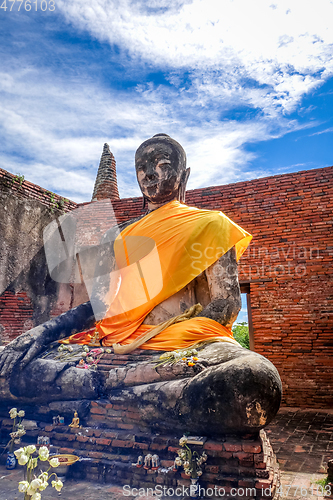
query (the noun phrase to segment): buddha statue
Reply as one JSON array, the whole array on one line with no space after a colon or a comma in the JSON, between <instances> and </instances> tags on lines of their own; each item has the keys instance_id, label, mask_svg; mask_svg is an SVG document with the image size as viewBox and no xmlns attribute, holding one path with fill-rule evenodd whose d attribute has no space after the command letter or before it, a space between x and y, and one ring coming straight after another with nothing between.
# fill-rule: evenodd
<instances>
[{"instance_id":1,"label":"buddha statue","mask_svg":"<svg viewBox=\"0 0 333 500\"><path fill-rule=\"evenodd\" d=\"M251 240L251 235L220 212L189 207L184 204L186 185L190 171L186 166L186 155L181 145L165 134L159 134L144 142L136 151L135 160L137 179L142 192L145 215L110 228L102 238L97 258L96 277L91 300L23 334L9 344L0 355L0 393L3 399L17 398L31 402L44 402L117 397L119 401L129 401L138 408L142 421L153 428L164 431L186 428L191 433L212 434L256 432L269 423L278 411L281 397L281 382L276 368L265 358L240 346L233 338L231 328L241 308L241 298L236 264ZM140 357L130 365L114 367L107 376L97 371L79 369L73 362L44 358L43 353L55 342L74 344L89 344L97 337L101 346L113 347L115 353L129 353L138 348L152 354L151 360L140 361ZM177 362L188 350L195 349L195 357L187 362Z\"/></svg>"},{"instance_id":2,"label":"buddha statue","mask_svg":"<svg viewBox=\"0 0 333 500\"><path fill-rule=\"evenodd\" d=\"M80 424L79 426L79 423L80 422L77 411L75 411L74 414L74 416L71 423L70 422L69 427L75 428L79 428Z\"/></svg>"}]
</instances>

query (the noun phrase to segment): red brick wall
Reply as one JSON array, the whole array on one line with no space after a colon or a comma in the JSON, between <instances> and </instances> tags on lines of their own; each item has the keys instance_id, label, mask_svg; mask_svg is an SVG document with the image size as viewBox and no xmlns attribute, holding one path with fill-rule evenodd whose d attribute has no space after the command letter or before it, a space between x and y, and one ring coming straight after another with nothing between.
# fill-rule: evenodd
<instances>
[{"instance_id":1,"label":"red brick wall","mask_svg":"<svg viewBox=\"0 0 333 500\"><path fill-rule=\"evenodd\" d=\"M26 180L23 181L21 186L17 176L12 174L1 168L0 169L0 185L1 189L11 189L14 195L18 198L26 199L27 198L36 200L51 209L54 205L60 201L62 197L43 188ZM75 208L78 204L70 200L66 200L63 206L63 210L66 212ZM54 201L52 201L52 193L54 196Z\"/></svg>"},{"instance_id":2,"label":"red brick wall","mask_svg":"<svg viewBox=\"0 0 333 500\"><path fill-rule=\"evenodd\" d=\"M289 406L328 407L333 405L333 271L332 267L333 243L333 166L232 184L188 191L186 197L186 204L203 208L221 210L253 235L253 241L239 262L239 276L241 281L250 283L255 350L272 361L278 369L282 379L284 392L283 403ZM141 198L114 201L113 205L119 221L138 215L141 210Z\"/></svg>"},{"instance_id":3,"label":"red brick wall","mask_svg":"<svg viewBox=\"0 0 333 500\"><path fill-rule=\"evenodd\" d=\"M333 246L333 167L271 177L208 189L189 191L186 203L208 208L219 208L253 235L253 241L240 262L240 280L250 281L255 350L272 361L279 371L283 382L285 405L292 406L325 407L333 404L333 288L332 284L333 272L332 266Z\"/></svg>"},{"instance_id":4,"label":"red brick wall","mask_svg":"<svg viewBox=\"0 0 333 500\"><path fill-rule=\"evenodd\" d=\"M204 208L221 210L253 235L253 241L241 260L239 267L240 280L250 284L255 350L270 359L279 370L284 386L284 404L290 406L327 407L333 404L333 379L332 375L333 359L333 301L332 272L333 240L332 234L333 214L333 167L329 167L232 184L188 191L186 199L187 204ZM141 214L142 198L129 198L114 201L113 206L119 223ZM19 196L24 194L23 190L17 189Z\"/></svg>"},{"instance_id":5,"label":"red brick wall","mask_svg":"<svg viewBox=\"0 0 333 500\"><path fill-rule=\"evenodd\" d=\"M0 297L0 310L1 324L4 331L9 332L5 337L8 342L13 340L22 333L30 329L34 326L31 319L33 314L33 306L29 298L25 292L14 293L6 290Z\"/></svg>"}]
</instances>

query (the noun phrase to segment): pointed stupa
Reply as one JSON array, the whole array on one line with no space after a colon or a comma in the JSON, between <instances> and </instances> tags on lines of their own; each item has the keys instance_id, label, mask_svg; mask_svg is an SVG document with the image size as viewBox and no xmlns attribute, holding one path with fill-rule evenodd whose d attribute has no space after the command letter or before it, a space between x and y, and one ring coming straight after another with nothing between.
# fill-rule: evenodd
<instances>
[{"instance_id":1,"label":"pointed stupa","mask_svg":"<svg viewBox=\"0 0 333 500\"><path fill-rule=\"evenodd\" d=\"M103 152L101 158L98 170L93 193L92 197L92 201L107 199L114 200L119 200L119 195L117 183L116 166L116 162L114 156L110 150L109 146L106 142L103 148Z\"/></svg>"}]
</instances>

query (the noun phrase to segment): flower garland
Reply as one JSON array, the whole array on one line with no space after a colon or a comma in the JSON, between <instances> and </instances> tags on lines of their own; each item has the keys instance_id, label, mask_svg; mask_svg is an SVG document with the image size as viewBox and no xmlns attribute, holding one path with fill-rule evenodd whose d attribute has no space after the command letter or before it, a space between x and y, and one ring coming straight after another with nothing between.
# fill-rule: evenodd
<instances>
[{"instance_id":1,"label":"flower garland","mask_svg":"<svg viewBox=\"0 0 333 500\"><path fill-rule=\"evenodd\" d=\"M183 362L189 366L194 366L198 360L198 357L196 356L198 353L197 349L191 348L187 349L180 349L170 352L163 353L159 358L155 368L159 366L168 365L172 365L179 362Z\"/></svg>"},{"instance_id":2,"label":"flower garland","mask_svg":"<svg viewBox=\"0 0 333 500\"><path fill-rule=\"evenodd\" d=\"M112 350L109 348L97 348L89 349L88 345L79 346L75 349L70 345L61 344L57 349L58 353L54 358L55 360L66 361L74 360L78 360L78 366L85 369L91 369L96 370L99 362L104 353L112 354ZM47 352L43 357L49 356L52 352Z\"/></svg>"}]
</instances>

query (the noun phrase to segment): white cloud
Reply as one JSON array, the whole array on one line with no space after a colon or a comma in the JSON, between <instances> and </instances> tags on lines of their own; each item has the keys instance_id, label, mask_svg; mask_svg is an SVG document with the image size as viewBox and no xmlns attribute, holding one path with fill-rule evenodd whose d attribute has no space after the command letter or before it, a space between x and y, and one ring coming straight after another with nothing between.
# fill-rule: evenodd
<instances>
[{"instance_id":1,"label":"white cloud","mask_svg":"<svg viewBox=\"0 0 333 500\"><path fill-rule=\"evenodd\" d=\"M79 201L90 200L103 143L108 142L117 160L118 178L121 197L139 195L134 172L134 151L142 141L158 132L168 133L184 145L192 171L189 188L225 183L263 175L260 171L249 171L248 166L254 159L254 155L245 150L247 144L271 139L301 128L297 122L288 119L288 114L296 109L304 95L313 91L333 74L332 46L333 34L330 24L333 12L333 4L328 0L317 0L316 4L299 0L278 0L274 8L267 0L258 0L254 3L247 0L196 0L184 2L180 0L94 0L57 0L57 7L65 18L77 28L86 30L96 39L118 45L121 61L129 64L124 71L134 74L139 66L163 72L170 85L138 84L136 88L121 91L101 83L88 68L92 61L87 61L86 78L76 77L75 72L68 74L59 66L41 68L26 59L23 48L22 55L9 65L5 61L0 78L0 125L3 130L1 165L14 173L21 172L31 181ZM223 120L225 115L239 108L248 108L254 112L249 118ZM63 53L70 49L62 46Z\"/></svg>"},{"instance_id":2,"label":"white cloud","mask_svg":"<svg viewBox=\"0 0 333 500\"><path fill-rule=\"evenodd\" d=\"M194 71L213 69L227 81L235 75L239 83L239 78L253 78L259 85L269 85L283 107L286 102L286 111L290 111L304 93L308 92L323 80L319 72L325 72L324 79L333 73L332 47L333 37L331 22L333 15L333 4L328 0L319 0L315 3L298 0L279 0L274 8L265 0L258 0L254 3L244 0L194 0L190 2L173 2L168 9L159 8L155 2L147 4L144 0L140 1L96 0L93 4L88 0L59 0L58 4L65 17L77 27L87 30L100 40L117 44L133 56L144 60L155 66L177 69L188 68Z\"/></svg>"},{"instance_id":3,"label":"white cloud","mask_svg":"<svg viewBox=\"0 0 333 500\"><path fill-rule=\"evenodd\" d=\"M165 132L176 138L185 147L192 172L188 188L193 188L226 183L262 175L262 172L250 172L245 168L254 157L245 150L245 144L272 138L272 124L266 117L240 122L233 120L220 122L220 108L214 104L220 97L218 85L209 83L201 88L200 84L189 90L179 93L165 87L143 86L131 92L114 92L92 83L84 84L66 81L52 74L40 78L39 68L29 68L29 71L12 71L11 75L2 74L3 98L0 105L0 124L4 131L3 152L0 158L2 167L14 173L22 173L29 180L76 201L88 201L91 196L103 143L108 142L116 158L120 195L124 197L140 195L135 176L134 165L134 152L142 141L159 132ZM297 123L274 119L275 136L297 128ZM232 100L227 102L226 110L241 101L236 91ZM249 91L250 99L260 99L260 95ZM27 86L33 89L28 96L26 90Z\"/></svg>"},{"instance_id":4,"label":"white cloud","mask_svg":"<svg viewBox=\"0 0 333 500\"><path fill-rule=\"evenodd\" d=\"M333 127L330 127L321 131L316 132L312 134L309 134L309 136L314 136L323 134L328 133L333 133Z\"/></svg>"}]
</instances>

